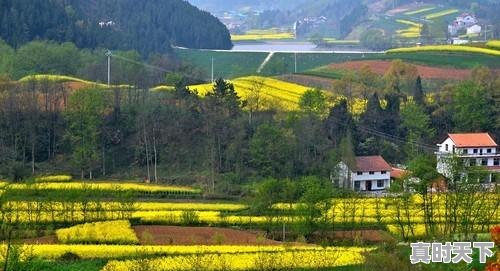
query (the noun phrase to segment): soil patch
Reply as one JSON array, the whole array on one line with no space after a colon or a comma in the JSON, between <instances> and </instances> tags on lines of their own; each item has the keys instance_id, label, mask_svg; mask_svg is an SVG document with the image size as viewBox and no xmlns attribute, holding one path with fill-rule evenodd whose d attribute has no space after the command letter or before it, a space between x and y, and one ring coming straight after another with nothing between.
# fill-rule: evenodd
<instances>
[{"instance_id":1,"label":"soil patch","mask_svg":"<svg viewBox=\"0 0 500 271\"><path fill-rule=\"evenodd\" d=\"M153 226L145 225L143 226L135 226L133 227L142 245L279 245L281 242L263 238L263 235L256 232L250 232L225 228L203 227L190 227L168 226Z\"/></svg>"},{"instance_id":2,"label":"soil patch","mask_svg":"<svg viewBox=\"0 0 500 271\"><path fill-rule=\"evenodd\" d=\"M462 69L442 68L419 65L415 65L417 69L420 76L425 79L442 79L457 80L461 80L470 76L472 71L468 69ZM391 64L391 61L383 61L369 60L367 61L352 61L348 62L331 64L328 66L330 69L351 70L359 71L363 66L368 65L372 70L374 72L382 76L389 68ZM498 69L494 72L498 73Z\"/></svg>"},{"instance_id":3,"label":"soil patch","mask_svg":"<svg viewBox=\"0 0 500 271\"><path fill-rule=\"evenodd\" d=\"M52 236L47 236L35 238L23 239L23 243L26 244L57 244L58 242L57 237L54 235L50 235Z\"/></svg>"}]
</instances>

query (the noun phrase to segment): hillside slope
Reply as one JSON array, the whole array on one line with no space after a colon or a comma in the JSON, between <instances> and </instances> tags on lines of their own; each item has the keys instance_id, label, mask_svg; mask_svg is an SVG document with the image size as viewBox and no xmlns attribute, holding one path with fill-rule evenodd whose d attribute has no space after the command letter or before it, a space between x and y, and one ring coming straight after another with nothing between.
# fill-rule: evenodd
<instances>
[{"instance_id":1,"label":"hillside slope","mask_svg":"<svg viewBox=\"0 0 500 271\"><path fill-rule=\"evenodd\" d=\"M163 53L169 51L171 44L191 48L228 49L232 47L229 33L223 24L208 12L201 11L185 1L179 0L164 1L160 0L137 1L131 0L34 0L27 1L7 0L0 0L0 37L13 47L18 47L34 39L46 39L60 42L69 41L74 43L81 48L92 48L101 47L113 49L127 50L134 49L145 55L152 53Z\"/></svg>"}]
</instances>

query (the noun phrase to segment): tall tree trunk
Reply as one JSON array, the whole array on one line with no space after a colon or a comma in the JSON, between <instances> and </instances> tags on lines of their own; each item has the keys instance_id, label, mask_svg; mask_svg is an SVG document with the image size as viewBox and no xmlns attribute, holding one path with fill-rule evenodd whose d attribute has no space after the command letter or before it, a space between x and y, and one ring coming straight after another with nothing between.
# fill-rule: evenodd
<instances>
[{"instance_id":1,"label":"tall tree trunk","mask_svg":"<svg viewBox=\"0 0 500 271\"><path fill-rule=\"evenodd\" d=\"M147 179L148 181L151 179L150 168L150 163L149 150L147 137L146 133L145 118L144 116L143 123L143 137L145 148L146 156L147 174Z\"/></svg>"},{"instance_id":2,"label":"tall tree trunk","mask_svg":"<svg viewBox=\"0 0 500 271\"><path fill-rule=\"evenodd\" d=\"M154 177L155 183L158 183L157 170L157 153L156 140L154 128L153 129L153 143L154 161Z\"/></svg>"},{"instance_id":3,"label":"tall tree trunk","mask_svg":"<svg viewBox=\"0 0 500 271\"><path fill-rule=\"evenodd\" d=\"M31 161L32 175L35 175L35 145L34 140L32 140L31 149Z\"/></svg>"},{"instance_id":4,"label":"tall tree trunk","mask_svg":"<svg viewBox=\"0 0 500 271\"><path fill-rule=\"evenodd\" d=\"M102 175L105 176L106 174L106 164L105 149L105 145L103 142L102 147Z\"/></svg>"}]
</instances>

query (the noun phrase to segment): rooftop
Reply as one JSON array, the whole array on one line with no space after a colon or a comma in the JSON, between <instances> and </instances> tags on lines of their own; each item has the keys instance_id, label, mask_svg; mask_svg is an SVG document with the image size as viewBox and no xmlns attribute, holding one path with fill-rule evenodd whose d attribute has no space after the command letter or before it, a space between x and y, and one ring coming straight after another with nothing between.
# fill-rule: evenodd
<instances>
[{"instance_id":1,"label":"rooftop","mask_svg":"<svg viewBox=\"0 0 500 271\"><path fill-rule=\"evenodd\" d=\"M458 134L450 134L448 135L450 139L454 142L457 147L497 147L496 143L491 136L487 133L462 133Z\"/></svg>"},{"instance_id":2,"label":"rooftop","mask_svg":"<svg viewBox=\"0 0 500 271\"><path fill-rule=\"evenodd\" d=\"M360 156L356 157L356 170L359 171L365 172L370 171L391 171L392 167L381 157L383 156Z\"/></svg>"}]
</instances>

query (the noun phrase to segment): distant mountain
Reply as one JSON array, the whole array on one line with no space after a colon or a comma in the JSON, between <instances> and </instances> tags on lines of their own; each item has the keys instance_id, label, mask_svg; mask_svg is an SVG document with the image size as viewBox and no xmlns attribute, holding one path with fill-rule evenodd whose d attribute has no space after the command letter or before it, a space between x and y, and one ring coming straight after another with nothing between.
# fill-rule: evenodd
<instances>
[{"instance_id":1,"label":"distant mountain","mask_svg":"<svg viewBox=\"0 0 500 271\"><path fill-rule=\"evenodd\" d=\"M17 47L32 40L39 39L44 39L62 42L67 41L74 42L79 48L92 48L101 47L113 49L127 50L134 49L145 55L152 53L160 53L169 52L171 44L191 48L228 49L232 47L229 33L223 24L216 18L207 12L199 9L182 0L58 0L0 0L0 37L13 47Z\"/></svg>"},{"instance_id":2,"label":"distant mountain","mask_svg":"<svg viewBox=\"0 0 500 271\"><path fill-rule=\"evenodd\" d=\"M266 0L205 0L187 0L192 4L204 10L212 12L229 11L227 10L235 11L244 9L259 10L270 10L274 9L287 10L291 10L300 5L306 3L313 2L310 0L274 0L272 1Z\"/></svg>"}]
</instances>

